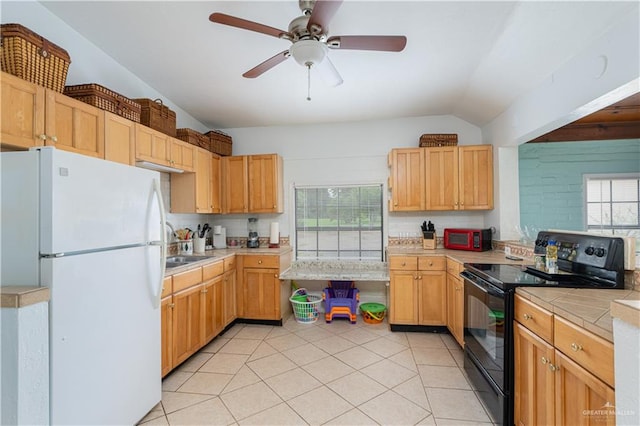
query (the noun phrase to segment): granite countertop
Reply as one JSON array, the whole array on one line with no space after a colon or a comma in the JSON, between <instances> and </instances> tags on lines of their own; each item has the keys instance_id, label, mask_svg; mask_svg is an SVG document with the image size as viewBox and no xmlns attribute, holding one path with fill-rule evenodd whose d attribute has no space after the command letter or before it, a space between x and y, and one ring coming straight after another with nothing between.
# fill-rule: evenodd
<instances>
[{"instance_id":1,"label":"granite countertop","mask_svg":"<svg viewBox=\"0 0 640 426\"><path fill-rule=\"evenodd\" d=\"M640 292L628 289L619 290L609 289L546 288L517 287L516 293L559 316L580 326L613 343L613 324L611 312L611 306L613 302L632 303L640 303ZM636 311L636 316L640 315Z\"/></svg>"},{"instance_id":2,"label":"granite countertop","mask_svg":"<svg viewBox=\"0 0 640 426\"><path fill-rule=\"evenodd\" d=\"M165 276L169 276L211 263L219 261L231 256L238 255L254 255L258 254L279 256L291 252L293 248L290 246L283 246L279 248L232 248L207 250L203 253L193 253L193 256L207 256L207 258L202 260L171 268L167 268L165 272ZM179 256L181 255L169 255L166 257Z\"/></svg>"},{"instance_id":3,"label":"granite countertop","mask_svg":"<svg viewBox=\"0 0 640 426\"><path fill-rule=\"evenodd\" d=\"M370 281L389 281L388 263L384 262L376 262L340 260L300 260L292 262L292 267L280 274L280 279L317 280Z\"/></svg>"},{"instance_id":4,"label":"granite countertop","mask_svg":"<svg viewBox=\"0 0 640 426\"><path fill-rule=\"evenodd\" d=\"M460 263L491 263L514 264L533 264L533 259L516 256L523 260L514 261L506 258L504 251L493 250L481 252L477 252L447 249L443 248L437 248L433 250L427 250L420 247L389 247L387 250L387 256L395 255L438 256L444 256Z\"/></svg>"}]
</instances>

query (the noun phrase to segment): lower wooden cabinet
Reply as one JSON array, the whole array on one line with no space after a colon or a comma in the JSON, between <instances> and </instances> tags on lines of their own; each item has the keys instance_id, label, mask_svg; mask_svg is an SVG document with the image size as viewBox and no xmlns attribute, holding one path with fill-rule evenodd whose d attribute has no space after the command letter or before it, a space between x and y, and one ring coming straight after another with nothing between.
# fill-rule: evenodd
<instances>
[{"instance_id":1,"label":"lower wooden cabinet","mask_svg":"<svg viewBox=\"0 0 640 426\"><path fill-rule=\"evenodd\" d=\"M613 371L613 344L521 298L516 295L516 316L518 320L514 322L515 372L515 425L615 425L615 392L613 386L613 378L609 379L609 371ZM539 330L539 335L531 329L529 325ZM589 362L592 359L602 360L596 363Z\"/></svg>"},{"instance_id":2,"label":"lower wooden cabinet","mask_svg":"<svg viewBox=\"0 0 640 426\"><path fill-rule=\"evenodd\" d=\"M237 296L236 263L235 257L231 258L225 259L224 266L225 270L222 283L223 307L223 327L225 327L235 320L238 317L237 312Z\"/></svg>"},{"instance_id":3,"label":"lower wooden cabinet","mask_svg":"<svg viewBox=\"0 0 640 426\"><path fill-rule=\"evenodd\" d=\"M176 365L180 364L188 358L201 347L204 335L204 327L203 314L204 310L203 289L203 285L200 284L177 293L173 295L173 302L174 306L173 317L173 358Z\"/></svg>"},{"instance_id":4,"label":"lower wooden cabinet","mask_svg":"<svg viewBox=\"0 0 640 426\"><path fill-rule=\"evenodd\" d=\"M161 300L161 367L162 377L166 376L174 367L173 358L173 297L174 296L170 295Z\"/></svg>"},{"instance_id":5,"label":"lower wooden cabinet","mask_svg":"<svg viewBox=\"0 0 640 426\"><path fill-rule=\"evenodd\" d=\"M452 335L460 346L464 347L464 283L462 279L459 275L463 268L462 264L451 260L447 259L447 326Z\"/></svg>"}]
</instances>

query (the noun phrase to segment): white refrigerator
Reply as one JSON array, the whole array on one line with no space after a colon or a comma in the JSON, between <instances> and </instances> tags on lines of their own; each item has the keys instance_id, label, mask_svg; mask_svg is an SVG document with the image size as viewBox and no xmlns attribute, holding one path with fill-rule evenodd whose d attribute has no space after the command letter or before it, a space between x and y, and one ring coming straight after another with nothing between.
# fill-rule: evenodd
<instances>
[{"instance_id":1,"label":"white refrigerator","mask_svg":"<svg viewBox=\"0 0 640 426\"><path fill-rule=\"evenodd\" d=\"M37 285L50 287L49 317L50 419L51 424L135 424L161 400L160 298L165 260L164 208L160 191L160 173L46 147L22 152L4 152L0 154L1 190L1 281L3 285Z\"/></svg>"}]
</instances>

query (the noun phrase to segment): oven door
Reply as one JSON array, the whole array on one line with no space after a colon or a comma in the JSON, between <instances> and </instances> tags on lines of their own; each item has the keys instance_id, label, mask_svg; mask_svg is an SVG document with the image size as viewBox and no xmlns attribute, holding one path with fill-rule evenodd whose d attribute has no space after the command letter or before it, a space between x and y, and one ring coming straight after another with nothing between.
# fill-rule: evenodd
<instances>
[{"instance_id":1,"label":"oven door","mask_svg":"<svg viewBox=\"0 0 640 426\"><path fill-rule=\"evenodd\" d=\"M508 294L468 271L464 271L461 275L464 279L465 285L464 291L465 303L464 337L466 349L471 352L479 364L483 375L490 379L503 394L507 394L509 386L506 381L505 364L508 365L507 356L507 332L506 328L508 323Z\"/></svg>"}]
</instances>

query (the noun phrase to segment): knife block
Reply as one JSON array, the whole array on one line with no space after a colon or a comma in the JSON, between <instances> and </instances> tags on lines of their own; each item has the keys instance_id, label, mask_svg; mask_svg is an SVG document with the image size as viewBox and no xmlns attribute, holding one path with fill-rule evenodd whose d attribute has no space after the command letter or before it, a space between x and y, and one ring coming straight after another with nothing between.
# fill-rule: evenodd
<instances>
[{"instance_id":1,"label":"knife block","mask_svg":"<svg viewBox=\"0 0 640 426\"><path fill-rule=\"evenodd\" d=\"M423 231L423 249L434 250L435 250L436 246L436 238L435 231Z\"/></svg>"}]
</instances>

